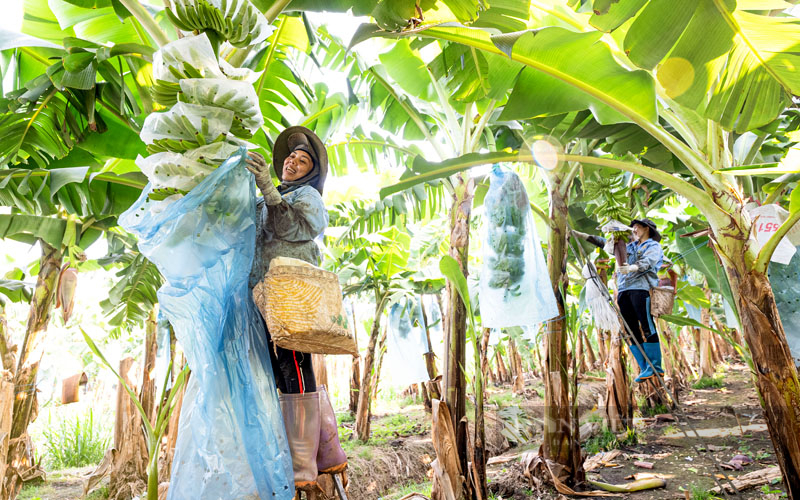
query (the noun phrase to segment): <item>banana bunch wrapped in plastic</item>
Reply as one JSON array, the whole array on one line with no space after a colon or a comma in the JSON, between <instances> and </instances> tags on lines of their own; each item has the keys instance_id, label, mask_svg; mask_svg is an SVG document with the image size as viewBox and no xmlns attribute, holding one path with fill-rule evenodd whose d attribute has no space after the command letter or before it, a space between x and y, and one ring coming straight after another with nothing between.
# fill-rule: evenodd
<instances>
[{"instance_id":1,"label":"banana bunch wrapped in plastic","mask_svg":"<svg viewBox=\"0 0 800 500\"><path fill-rule=\"evenodd\" d=\"M166 9L167 17L180 29L186 31L202 32L213 31L222 39L239 48L258 43L266 39L270 32L269 24L263 14L248 0L172 0L172 9Z\"/></svg>"},{"instance_id":2,"label":"banana bunch wrapped in plastic","mask_svg":"<svg viewBox=\"0 0 800 500\"><path fill-rule=\"evenodd\" d=\"M180 100L190 103L223 108L233 111L234 115L231 132L238 137L251 137L264 123L258 104L258 98L252 85L244 81L234 81L226 79L185 79L180 81L181 96Z\"/></svg>"},{"instance_id":3,"label":"banana bunch wrapped in plastic","mask_svg":"<svg viewBox=\"0 0 800 500\"><path fill-rule=\"evenodd\" d=\"M150 199L156 201L174 199L184 195L233 154L263 126L263 118L253 84L259 74L247 68L237 68L218 56L219 42L226 41L239 48L265 39L274 29L248 0L173 0L171 12L167 10L169 16L179 29L196 32L162 46L153 56L153 85L150 90L154 101L168 110L149 115L144 122L140 136L147 145L148 158L139 157L136 162L151 184Z\"/></svg>"}]
</instances>

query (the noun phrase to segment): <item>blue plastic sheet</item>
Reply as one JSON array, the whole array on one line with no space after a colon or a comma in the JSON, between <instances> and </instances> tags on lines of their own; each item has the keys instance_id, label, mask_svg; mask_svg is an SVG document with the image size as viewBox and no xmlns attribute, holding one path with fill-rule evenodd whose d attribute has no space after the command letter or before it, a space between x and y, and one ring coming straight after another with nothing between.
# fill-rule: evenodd
<instances>
[{"instance_id":1,"label":"blue plastic sheet","mask_svg":"<svg viewBox=\"0 0 800 500\"><path fill-rule=\"evenodd\" d=\"M796 364L800 367L800 252L796 252L787 266L774 262L770 263L769 270L769 276L776 302L777 307L784 329L791 352ZM800 251L800 245L796 248Z\"/></svg>"},{"instance_id":2,"label":"blue plastic sheet","mask_svg":"<svg viewBox=\"0 0 800 500\"><path fill-rule=\"evenodd\" d=\"M160 202L148 201L149 185L135 204L120 217L120 225L139 237L139 249L164 275L165 283L158 293L161 310L172 325L192 370L183 405L168 497L172 500L292 499L294 492L292 464L271 368L265 332L250 294L248 282L255 246L255 191L251 175L244 167L245 150L241 149L185 196L173 202L161 202L158 211L151 208Z\"/></svg>"}]
</instances>

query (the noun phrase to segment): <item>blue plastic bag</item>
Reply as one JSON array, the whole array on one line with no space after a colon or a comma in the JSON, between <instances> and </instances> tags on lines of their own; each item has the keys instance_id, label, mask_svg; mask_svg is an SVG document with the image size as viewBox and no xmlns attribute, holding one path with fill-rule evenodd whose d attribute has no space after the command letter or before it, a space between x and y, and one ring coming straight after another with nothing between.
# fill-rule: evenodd
<instances>
[{"instance_id":1,"label":"blue plastic bag","mask_svg":"<svg viewBox=\"0 0 800 500\"><path fill-rule=\"evenodd\" d=\"M796 364L800 367L800 252L796 252L792 257L788 265L784 265L772 261L769 266L769 278L775 298L776 304L784 329L789 347ZM796 248L800 251L800 245Z\"/></svg>"},{"instance_id":2,"label":"blue plastic bag","mask_svg":"<svg viewBox=\"0 0 800 500\"><path fill-rule=\"evenodd\" d=\"M496 328L516 326L532 326L558 315L558 309L541 247L533 220L528 197L524 187L516 173L501 169L496 164L491 173L489 189L484 200L485 232L482 267L480 281L480 305L481 319L484 327Z\"/></svg>"},{"instance_id":3,"label":"blue plastic bag","mask_svg":"<svg viewBox=\"0 0 800 500\"><path fill-rule=\"evenodd\" d=\"M161 310L172 325L192 370L183 404L168 496L169 500L236 499L255 498L289 500L294 496L293 469L270 362L265 332L247 285L255 248L255 191L251 175L244 167L246 151L242 148L181 199L169 202L155 202L148 199L149 185L133 206L120 217L120 225L139 237L139 250L158 267L166 280L158 295Z\"/></svg>"}]
</instances>

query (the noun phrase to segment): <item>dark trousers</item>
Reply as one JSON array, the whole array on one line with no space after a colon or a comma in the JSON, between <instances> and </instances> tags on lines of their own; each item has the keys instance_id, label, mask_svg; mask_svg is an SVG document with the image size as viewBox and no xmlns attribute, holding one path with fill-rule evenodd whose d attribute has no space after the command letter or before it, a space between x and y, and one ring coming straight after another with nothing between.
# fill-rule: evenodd
<instances>
[{"instance_id":1,"label":"dark trousers","mask_svg":"<svg viewBox=\"0 0 800 500\"><path fill-rule=\"evenodd\" d=\"M264 328L267 336L270 359L276 384L281 393L288 394L296 394L316 391L316 382L313 367L311 354L290 350L275 346L265 323Z\"/></svg>"},{"instance_id":2,"label":"dark trousers","mask_svg":"<svg viewBox=\"0 0 800 500\"><path fill-rule=\"evenodd\" d=\"M626 290L619 293L617 301L620 311L625 322L638 342L642 343L646 342L651 343L659 342L659 340L651 312L649 291L645 290Z\"/></svg>"}]
</instances>

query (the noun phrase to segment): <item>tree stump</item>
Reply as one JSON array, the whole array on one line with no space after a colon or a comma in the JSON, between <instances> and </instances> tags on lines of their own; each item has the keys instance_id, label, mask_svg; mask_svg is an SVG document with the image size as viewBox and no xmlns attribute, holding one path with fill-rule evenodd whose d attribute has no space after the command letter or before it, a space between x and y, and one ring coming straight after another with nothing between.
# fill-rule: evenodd
<instances>
[{"instance_id":1,"label":"tree stump","mask_svg":"<svg viewBox=\"0 0 800 500\"><path fill-rule=\"evenodd\" d=\"M109 500L127 500L140 494L146 490L148 454L142 427L142 419L133 401L121 383L118 384L116 418L114 437L114 446L117 451L112 465L109 489ZM134 387L128 375L134 360L130 356L120 362L119 374L130 387Z\"/></svg>"}]
</instances>

